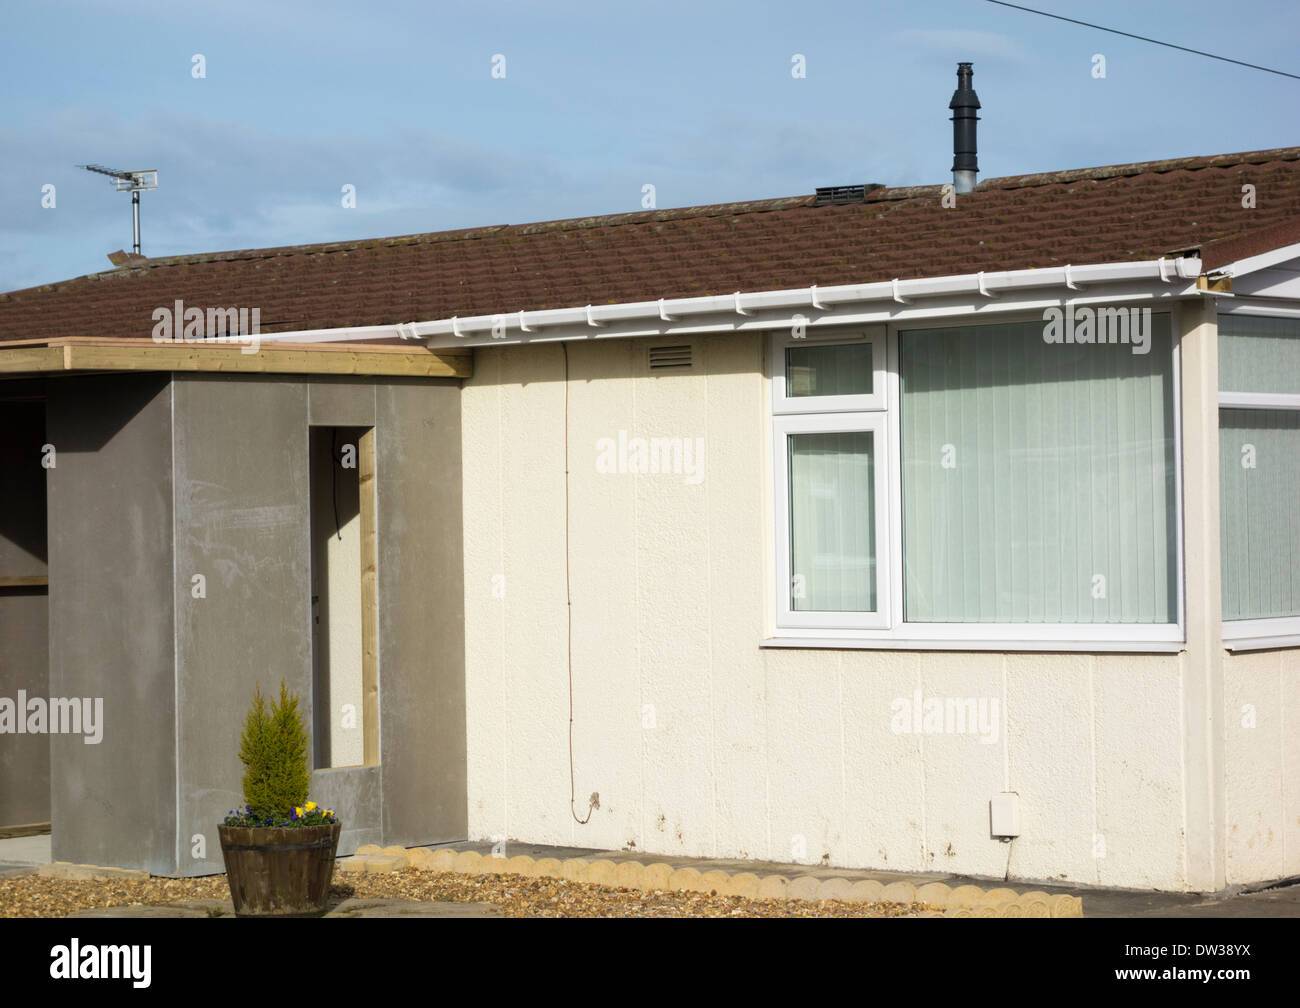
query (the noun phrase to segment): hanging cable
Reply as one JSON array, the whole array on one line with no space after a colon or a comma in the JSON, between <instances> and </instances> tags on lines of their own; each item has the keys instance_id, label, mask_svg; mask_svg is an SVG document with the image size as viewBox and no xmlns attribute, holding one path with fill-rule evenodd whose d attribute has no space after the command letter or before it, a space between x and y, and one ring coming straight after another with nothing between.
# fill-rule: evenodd
<instances>
[{"instance_id":1,"label":"hanging cable","mask_svg":"<svg viewBox=\"0 0 1300 1008\"><path fill-rule=\"evenodd\" d=\"M574 712L573 701L572 624L572 609L570 567L569 524L569 363L566 342L562 340L564 400L564 475L565 573L566 595L568 683L569 697L569 753L571 793L570 811L574 821L583 826L588 823L595 809L599 808L598 793L593 792L589 800L589 808L585 818L579 818L576 812L576 793L573 738Z\"/></svg>"},{"instance_id":2,"label":"hanging cable","mask_svg":"<svg viewBox=\"0 0 1300 1008\"><path fill-rule=\"evenodd\" d=\"M1122 31L1038 10L999 0L988 0L988 2L1015 9L1126 37L1233 64L1299 80L1299 75L1233 59Z\"/></svg>"}]
</instances>

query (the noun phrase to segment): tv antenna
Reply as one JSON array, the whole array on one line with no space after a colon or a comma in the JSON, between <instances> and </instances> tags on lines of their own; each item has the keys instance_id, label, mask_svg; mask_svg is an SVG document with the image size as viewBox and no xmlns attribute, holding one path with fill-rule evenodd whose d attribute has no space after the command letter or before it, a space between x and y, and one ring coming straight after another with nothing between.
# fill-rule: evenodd
<instances>
[{"instance_id":1,"label":"tv antenna","mask_svg":"<svg viewBox=\"0 0 1300 1008\"><path fill-rule=\"evenodd\" d=\"M132 198L134 254L141 255L140 232L140 218L139 209L141 192L158 188L157 170L130 170L122 171L109 169L95 163L76 166L86 170L108 176L114 180L115 190L119 192L131 192Z\"/></svg>"}]
</instances>

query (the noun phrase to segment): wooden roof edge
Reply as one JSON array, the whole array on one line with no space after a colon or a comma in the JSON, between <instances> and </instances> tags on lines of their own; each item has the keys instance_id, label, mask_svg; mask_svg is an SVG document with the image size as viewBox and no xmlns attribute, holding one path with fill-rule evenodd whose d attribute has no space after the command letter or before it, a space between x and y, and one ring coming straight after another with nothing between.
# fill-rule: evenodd
<instances>
[{"instance_id":1,"label":"wooden roof edge","mask_svg":"<svg viewBox=\"0 0 1300 1008\"><path fill-rule=\"evenodd\" d=\"M367 347L332 346L330 352L318 352L317 345L276 345L245 354L246 347L156 343L138 340L126 345L123 340L82 341L73 338L63 341L48 341L0 347L0 376L35 375L60 376L72 373L106 373L132 371L246 374L324 375L374 377L470 378L473 374L473 351L459 348L450 352L395 347L380 351Z\"/></svg>"},{"instance_id":2,"label":"wooden roof edge","mask_svg":"<svg viewBox=\"0 0 1300 1008\"><path fill-rule=\"evenodd\" d=\"M239 348L243 345L236 341L224 343L175 341L171 343L136 338L88 337L71 337L39 338L0 340L0 351L13 348L78 346L90 346L135 349L172 346L200 350L211 350ZM473 348L446 348L433 350L416 341L407 345L339 342L321 343L297 343L260 341L258 351L340 351L354 353L453 356L470 356Z\"/></svg>"}]
</instances>

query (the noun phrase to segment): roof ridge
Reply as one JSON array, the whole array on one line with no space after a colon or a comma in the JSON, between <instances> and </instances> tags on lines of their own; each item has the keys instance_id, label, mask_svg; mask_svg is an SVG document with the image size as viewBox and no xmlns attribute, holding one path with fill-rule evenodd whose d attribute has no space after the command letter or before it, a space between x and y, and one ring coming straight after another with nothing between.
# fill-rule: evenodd
<instances>
[{"instance_id":1,"label":"roof ridge","mask_svg":"<svg viewBox=\"0 0 1300 1008\"><path fill-rule=\"evenodd\" d=\"M1200 170L1213 167L1228 167L1245 164L1255 164L1277 161L1300 160L1300 146L1265 150L1178 158L1021 175L988 178L981 181L975 187L976 192L998 189L1010 189L1130 176L1152 173L1158 174L1179 170Z\"/></svg>"}]
</instances>

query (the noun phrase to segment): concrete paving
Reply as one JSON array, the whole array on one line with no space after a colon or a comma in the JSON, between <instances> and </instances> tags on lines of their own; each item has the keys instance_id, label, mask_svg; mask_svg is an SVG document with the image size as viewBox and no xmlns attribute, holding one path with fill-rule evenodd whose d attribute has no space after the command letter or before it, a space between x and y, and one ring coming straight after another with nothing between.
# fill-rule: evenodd
<instances>
[{"instance_id":1,"label":"concrete paving","mask_svg":"<svg viewBox=\"0 0 1300 1008\"><path fill-rule=\"evenodd\" d=\"M0 839L0 873L17 868L32 867L50 864L52 860L51 853L51 836L47 833L41 834Z\"/></svg>"}]
</instances>

